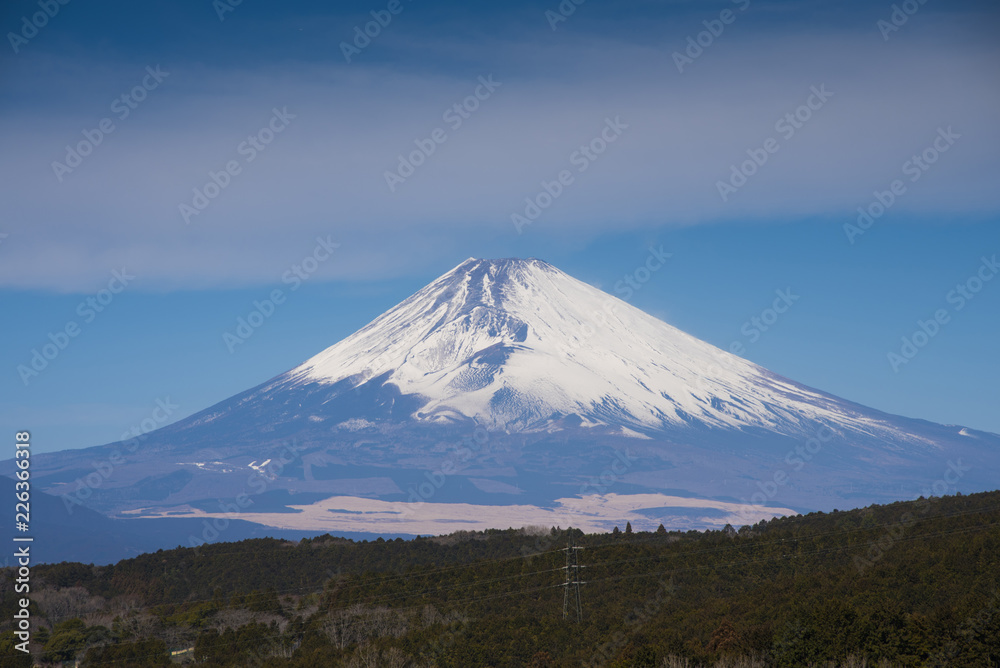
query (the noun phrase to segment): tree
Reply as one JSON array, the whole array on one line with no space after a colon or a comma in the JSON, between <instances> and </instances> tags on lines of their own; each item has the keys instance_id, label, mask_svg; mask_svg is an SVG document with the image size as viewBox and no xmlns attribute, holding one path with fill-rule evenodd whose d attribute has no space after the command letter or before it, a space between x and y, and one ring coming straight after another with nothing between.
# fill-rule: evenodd
<instances>
[{"instance_id":1,"label":"tree","mask_svg":"<svg viewBox=\"0 0 1000 668\"><path fill-rule=\"evenodd\" d=\"M545 651L538 651L531 659L528 665L528 668L548 668L552 662L552 658L549 652Z\"/></svg>"},{"instance_id":2,"label":"tree","mask_svg":"<svg viewBox=\"0 0 1000 668\"><path fill-rule=\"evenodd\" d=\"M660 665L659 658L655 649L651 647L644 647L639 650L632 664L633 668L655 668Z\"/></svg>"},{"instance_id":3,"label":"tree","mask_svg":"<svg viewBox=\"0 0 1000 668\"><path fill-rule=\"evenodd\" d=\"M73 618L56 626L51 636L44 647L44 657L46 661L57 662L71 661L75 658L77 653L85 647L87 642L84 622L78 618Z\"/></svg>"},{"instance_id":4,"label":"tree","mask_svg":"<svg viewBox=\"0 0 1000 668\"><path fill-rule=\"evenodd\" d=\"M166 667L171 665L170 655L167 646L163 640L156 638L151 638L138 641L95 647L88 650L85 656L84 665L123 665L153 668Z\"/></svg>"},{"instance_id":5,"label":"tree","mask_svg":"<svg viewBox=\"0 0 1000 668\"><path fill-rule=\"evenodd\" d=\"M626 535L631 535L633 532L630 522L627 522L625 532Z\"/></svg>"},{"instance_id":6,"label":"tree","mask_svg":"<svg viewBox=\"0 0 1000 668\"><path fill-rule=\"evenodd\" d=\"M30 655L22 653L16 650L16 645L21 641L15 635L13 629L0 633L0 654L3 658L2 665L14 668L30 668L34 663Z\"/></svg>"},{"instance_id":7,"label":"tree","mask_svg":"<svg viewBox=\"0 0 1000 668\"><path fill-rule=\"evenodd\" d=\"M666 534L666 530L663 524L661 523L657 529L656 532L658 534Z\"/></svg>"}]
</instances>

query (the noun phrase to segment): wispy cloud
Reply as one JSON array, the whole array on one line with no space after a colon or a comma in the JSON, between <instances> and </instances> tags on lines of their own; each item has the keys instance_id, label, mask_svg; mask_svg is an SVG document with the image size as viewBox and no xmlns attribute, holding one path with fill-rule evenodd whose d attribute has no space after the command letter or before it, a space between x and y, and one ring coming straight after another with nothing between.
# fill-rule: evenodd
<instances>
[{"instance_id":1,"label":"wispy cloud","mask_svg":"<svg viewBox=\"0 0 1000 668\"><path fill-rule=\"evenodd\" d=\"M320 279L396 275L441 262L462 242L502 239L515 234L509 217L601 129L606 117L620 116L631 128L531 229L529 236L592 238L609 230L736 221L784 221L822 217L845 217L899 174L900 166L947 125L966 138L894 207L893 214L964 221L997 213L1000 92L992 83L1000 61L998 45L963 30L970 18L944 16L907 26L907 34L886 44L872 22L864 27L808 32L733 30L681 75L670 58L684 38L638 44L563 31L527 43L495 39L430 43L388 34L384 48L424 54L416 66L335 60L274 63L265 67L210 67L182 61L121 64L105 60L40 58L16 72L14 89L39 79L47 89L75 91L77 102L69 107L41 100L34 110L7 108L8 137L0 161L0 176L7 186L4 232L11 234L0 265L0 285L68 291L91 290L114 266L129 266L146 288L211 287L273 282L318 234L332 234L350 253L320 269ZM449 128L442 114L473 92L479 75L492 75L503 86L394 193L386 188L384 173L437 128ZM716 185L770 137L780 138L780 148L737 193L723 202ZM51 166L107 116L117 125L78 167L60 181ZM116 119L111 104L158 64L171 73L126 119ZM812 86L825 85L834 95L793 137L783 139L775 124L806 101ZM178 208L233 160L241 171L188 225ZM239 147L265 127L275 108L288 110L297 118L251 159ZM474 72L434 65L437 58L467 58L482 67ZM73 83L86 75L86 90Z\"/></svg>"}]
</instances>

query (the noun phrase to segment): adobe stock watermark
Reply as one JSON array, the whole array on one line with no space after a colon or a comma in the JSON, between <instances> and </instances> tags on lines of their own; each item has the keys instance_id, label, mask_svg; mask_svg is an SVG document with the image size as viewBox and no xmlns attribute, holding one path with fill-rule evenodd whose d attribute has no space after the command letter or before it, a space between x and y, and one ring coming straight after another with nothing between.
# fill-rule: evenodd
<instances>
[{"instance_id":1,"label":"adobe stock watermark","mask_svg":"<svg viewBox=\"0 0 1000 668\"><path fill-rule=\"evenodd\" d=\"M94 471L83 477L79 477L74 481L77 485L76 490L60 495L68 513L72 514L74 505L84 506L83 501L88 498L110 478L114 471L126 461L121 448L116 448L108 458L98 462L90 462ZM148 416L122 433L120 440L124 450L134 454L138 449L140 444L147 439L147 434L167 424L174 413L179 409L179 405L172 403L169 397L155 400L155 406Z\"/></svg>"},{"instance_id":2,"label":"adobe stock watermark","mask_svg":"<svg viewBox=\"0 0 1000 668\"><path fill-rule=\"evenodd\" d=\"M858 216L855 224L845 222L843 229L848 240L853 246L856 240L874 225L896 202L903 195L907 192L907 186L902 179L894 179L886 190L873 192L874 199L868 204L857 208ZM949 150L962 135L953 132L951 125L946 128L937 127L937 135L929 146L903 163L901 169L904 176L908 176L911 183L915 183L937 162L941 155Z\"/></svg>"},{"instance_id":3,"label":"adobe stock watermark","mask_svg":"<svg viewBox=\"0 0 1000 668\"><path fill-rule=\"evenodd\" d=\"M900 30L908 21L911 16L915 15L924 4L926 4L927 0L904 0L901 4L892 4L889 19L881 19L876 22L876 26L883 37L883 41L888 41L891 34Z\"/></svg>"},{"instance_id":4,"label":"adobe stock watermark","mask_svg":"<svg viewBox=\"0 0 1000 668\"><path fill-rule=\"evenodd\" d=\"M197 555L202 546L218 541L220 537L231 525L231 521L239 519L240 515L255 502L253 497L267 491L268 487L277 479L288 465L298 460L307 446L299 444L293 439L289 444L282 446L280 450L267 460L267 464L249 475L242 491L232 499L232 503L219 500L218 505L220 517L204 518L201 537L189 534L189 546L195 549Z\"/></svg>"},{"instance_id":5,"label":"adobe stock watermark","mask_svg":"<svg viewBox=\"0 0 1000 668\"><path fill-rule=\"evenodd\" d=\"M942 477L923 490L922 495L914 499L917 505L917 515L908 511L902 514L898 521L888 526L884 534L877 539L869 542L868 549L864 556L854 555L853 563L860 575L882 558L892 547L904 537L907 532L922 516L926 516L937 499L954 489L959 481L972 467L963 465L962 460L958 458L955 462L949 461Z\"/></svg>"},{"instance_id":6,"label":"adobe stock watermark","mask_svg":"<svg viewBox=\"0 0 1000 668\"><path fill-rule=\"evenodd\" d=\"M253 300L252 309L246 317L240 316L236 319L236 326L233 332L226 331L222 335L222 339L231 355L237 347L245 342L269 319L273 316L279 306L285 302L287 295L283 289L275 288L262 300ZM332 241L331 234L325 237L317 237L313 250L300 261L292 266L282 274L281 280L283 284L291 286L288 292L294 292L319 269L320 265L328 260L341 245Z\"/></svg>"},{"instance_id":7,"label":"adobe stock watermark","mask_svg":"<svg viewBox=\"0 0 1000 668\"><path fill-rule=\"evenodd\" d=\"M625 618L622 627L614 631L609 640L598 647L590 658L583 664L589 668L596 668L605 665L613 659L629 641L630 637L658 614L663 607L675 594L676 588L672 580L666 581L661 578L656 592L641 604L634 607Z\"/></svg>"},{"instance_id":8,"label":"adobe stock watermark","mask_svg":"<svg viewBox=\"0 0 1000 668\"><path fill-rule=\"evenodd\" d=\"M445 484L447 477L461 472L476 453L480 452L489 441L489 433L484 427L477 425L471 434L464 436L459 444L452 446L453 452L433 471L427 471L424 475L427 481L416 485L410 485L408 501L401 511L403 515L410 516L426 502L430 500Z\"/></svg>"},{"instance_id":9,"label":"adobe stock watermark","mask_svg":"<svg viewBox=\"0 0 1000 668\"><path fill-rule=\"evenodd\" d=\"M768 137L759 148L746 149L748 159L737 165L731 165L731 173L727 181L717 180L716 187L721 199L724 203L741 188L767 163L771 156L781 149L781 143L773 137ZM775 122L774 128L786 142L790 140L813 116L815 112L819 111L834 94L826 89L825 84L810 87L810 94L802 105L784 115Z\"/></svg>"},{"instance_id":10,"label":"adobe stock watermark","mask_svg":"<svg viewBox=\"0 0 1000 668\"><path fill-rule=\"evenodd\" d=\"M556 31L559 24L566 21L570 16L574 14L577 8L586 2L586 0L562 0L555 10L545 10L544 17L548 23L552 31Z\"/></svg>"},{"instance_id":11,"label":"adobe stock watermark","mask_svg":"<svg viewBox=\"0 0 1000 668\"><path fill-rule=\"evenodd\" d=\"M679 73L683 74L684 68L702 56L706 49L710 48L724 32L726 27L734 23L739 14L728 8L721 11L717 19L705 20L702 23L706 29L693 36L687 36L687 45L683 53L674 50L672 57ZM750 7L750 0L730 0L736 5L739 12L744 12Z\"/></svg>"},{"instance_id":12,"label":"adobe stock watermark","mask_svg":"<svg viewBox=\"0 0 1000 668\"><path fill-rule=\"evenodd\" d=\"M664 251L663 246L657 247L649 246L649 254L645 262L639 265L631 272L624 275L620 280L615 283L614 289L616 294L621 296L623 300L627 301L649 281L654 273L660 270L673 255Z\"/></svg>"},{"instance_id":13,"label":"adobe stock watermark","mask_svg":"<svg viewBox=\"0 0 1000 668\"><path fill-rule=\"evenodd\" d=\"M770 306L765 308L744 322L740 328L740 332L747 340L734 339L726 349L733 355L743 356L747 351L747 345L755 343L761 339L764 333L768 332L779 320L802 296L793 293L791 287L783 289L776 289L774 293L776 295ZM697 378L696 383L700 389L708 391L714 389L710 384L708 379L715 377L724 370L717 363L711 362Z\"/></svg>"},{"instance_id":14,"label":"adobe stock watermark","mask_svg":"<svg viewBox=\"0 0 1000 668\"><path fill-rule=\"evenodd\" d=\"M942 331L943 326L950 322L952 315L948 308L938 308L928 320L917 320L917 327L912 334L901 338L901 345L897 351L887 352L887 360L894 373L898 373L901 367L912 361L923 348ZM990 258L983 256L976 272L965 280L955 285L945 296L945 301L954 306L953 312L961 311L1000 271L1000 265L997 260L997 255L993 254Z\"/></svg>"},{"instance_id":15,"label":"adobe stock watermark","mask_svg":"<svg viewBox=\"0 0 1000 668\"><path fill-rule=\"evenodd\" d=\"M814 435L787 452L783 460L784 464L787 468L776 468L772 473L771 477L763 482L758 480L756 484L759 490L751 495L750 499L740 498L743 505L741 512L746 512L750 516L754 516L749 509L766 510L766 504L777 496L780 489L789 483L795 473L800 471L817 456L822 452L824 445L832 440L835 433L828 425L820 425Z\"/></svg>"},{"instance_id":16,"label":"adobe stock watermark","mask_svg":"<svg viewBox=\"0 0 1000 668\"><path fill-rule=\"evenodd\" d=\"M665 266L668 259L672 258L673 254L665 252L661 244L657 247L649 246L646 260L638 265L615 283L615 293L621 295L622 301L627 301L646 284L650 281L653 275ZM609 299L603 301L600 308L594 310L591 314L592 319L582 322L575 336L568 339L567 346L560 347L559 354L562 359L566 359L571 353L582 347L584 341L594 336L597 331L596 326L608 327L609 318L616 315L617 300Z\"/></svg>"},{"instance_id":17,"label":"adobe stock watermark","mask_svg":"<svg viewBox=\"0 0 1000 668\"><path fill-rule=\"evenodd\" d=\"M22 17L19 33L8 32L7 37L14 53L18 54L22 46L26 45L58 14L63 6L69 4L70 0L39 0L37 4L41 11L33 13L30 17L26 15Z\"/></svg>"},{"instance_id":18,"label":"adobe stock watermark","mask_svg":"<svg viewBox=\"0 0 1000 668\"><path fill-rule=\"evenodd\" d=\"M428 645L427 650L421 651L420 656L429 666L437 665L440 657L458 642L459 638L466 630L472 619L463 613L457 613L461 615L457 621L458 625L456 629L452 627L452 613L449 613L448 619L448 623L441 633Z\"/></svg>"},{"instance_id":19,"label":"adobe stock watermark","mask_svg":"<svg viewBox=\"0 0 1000 668\"><path fill-rule=\"evenodd\" d=\"M775 289L775 297L770 306L763 309L759 313L745 321L740 328L740 332L746 339L734 339L727 348L728 353L743 357L747 351L747 346L757 342L762 338L763 334L771 330L781 318L801 297L793 292L790 287L783 289ZM710 380L725 371L718 361L721 357L716 357L715 361L711 361L696 378L695 385L702 391L711 393L717 389Z\"/></svg>"},{"instance_id":20,"label":"adobe stock watermark","mask_svg":"<svg viewBox=\"0 0 1000 668\"><path fill-rule=\"evenodd\" d=\"M994 589L990 601L975 614L967 617L959 627L957 637L962 639L990 633L992 618L1000 613L1000 590ZM928 665L937 666L947 666L961 652L963 644L960 640L953 640L937 651L928 661Z\"/></svg>"},{"instance_id":21,"label":"adobe stock watermark","mask_svg":"<svg viewBox=\"0 0 1000 668\"><path fill-rule=\"evenodd\" d=\"M399 153L396 171L384 171L384 178L390 191L394 193L397 187L403 183L436 152L438 146L445 143L449 138L448 130L437 126L426 138L414 140L415 149L405 156ZM494 80L492 73L484 77L479 75L478 83L472 94L446 108L442 114L442 119L449 127L452 132L456 132L471 115L480 108L481 103L489 99L503 83Z\"/></svg>"},{"instance_id":22,"label":"adobe stock watermark","mask_svg":"<svg viewBox=\"0 0 1000 668\"><path fill-rule=\"evenodd\" d=\"M31 357L28 363L17 365L16 370L25 386L29 385L31 379L38 377L69 345L71 341L81 334L84 325L92 323L114 300L115 296L123 292L135 276L128 273L124 266L121 271L113 270L111 279L107 282L107 286L79 303L75 311L82 320L82 324L75 319L68 320L63 327L55 332L48 332L48 342L30 351Z\"/></svg>"},{"instance_id":23,"label":"adobe stock watermark","mask_svg":"<svg viewBox=\"0 0 1000 668\"><path fill-rule=\"evenodd\" d=\"M515 212L511 214L511 220L518 234L522 234L525 226L530 225L541 216L542 211L546 210L562 195L566 188L575 182L575 176L568 168L559 172L551 182L541 181L541 190L534 197L525 197L525 207L522 213ZM587 143L580 146L569 155L569 164L575 168L578 174L586 171L608 148L612 144L617 141L629 125L621 121L620 115L612 119L606 117L604 126L598 134Z\"/></svg>"},{"instance_id":24,"label":"adobe stock watermark","mask_svg":"<svg viewBox=\"0 0 1000 668\"><path fill-rule=\"evenodd\" d=\"M227 13L235 12L236 7L242 4L243 0L213 0L212 7L215 11L220 22L224 22Z\"/></svg>"},{"instance_id":25,"label":"adobe stock watermark","mask_svg":"<svg viewBox=\"0 0 1000 668\"><path fill-rule=\"evenodd\" d=\"M779 289L775 290L775 298L770 307L764 309L758 314L745 321L740 328L740 333L747 338L749 344L756 343L764 333L777 323L781 315L786 314L793 304L802 297L793 293L790 287L783 290ZM742 356L746 351L746 347L742 341L736 340L729 345L729 352Z\"/></svg>"},{"instance_id":26,"label":"adobe stock watermark","mask_svg":"<svg viewBox=\"0 0 1000 668\"><path fill-rule=\"evenodd\" d=\"M623 477L632 467L638 458L632 456L627 447L621 450L617 450L615 456L607 467L596 477L592 477L581 485L578 494L582 497L588 494L603 494Z\"/></svg>"},{"instance_id":27,"label":"adobe stock watermark","mask_svg":"<svg viewBox=\"0 0 1000 668\"><path fill-rule=\"evenodd\" d=\"M384 10L372 10L370 14L373 20L367 22L362 25L355 25L353 33L353 38L351 42L341 41L339 47L349 65L353 58L361 54L382 32L386 28L390 25L394 17L402 13L405 7L400 0L389 0Z\"/></svg>"},{"instance_id":28,"label":"adobe stock watermark","mask_svg":"<svg viewBox=\"0 0 1000 668\"><path fill-rule=\"evenodd\" d=\"M241 174L245 164L250 164L273 142L275 138L287 128L296 115L289 113L286 106L280 110L276 107L272 109L272 115L265 125L237 145L235 150L238 155L243 157L243 164L237 159L229 159L219 172L208 171L209 180L200 188L194 188L190 204L183 202L178 205L179 212L186 225L190 224L192 217L200 215L231 183L233 178Z\"/></svg>"},{"instance_id":29,"label":"adobe stock watermark","mask_svg":"<svg viewBox=\"0 0 1000 668\"><path fill-rule=\"evenodd\" d=\"M107 137L117 129L113 119L107 116L98 121L94 128L81 130L83 138L74 145L66 145L63 162L53 161L51 165L54 174L61 184L66 176L71 173L82 164ZM170 74L157 65L155 69L150 66L145 67L146 74L137 85L114 99L110 105L110 110L120 122L125 120Z\"/></svg>"}]
</instances>

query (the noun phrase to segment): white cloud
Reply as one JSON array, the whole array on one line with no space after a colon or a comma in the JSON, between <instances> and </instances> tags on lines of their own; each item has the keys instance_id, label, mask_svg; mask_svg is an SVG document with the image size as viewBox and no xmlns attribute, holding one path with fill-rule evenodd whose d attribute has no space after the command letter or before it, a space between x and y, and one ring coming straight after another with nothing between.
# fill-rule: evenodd
<instances>
[{"instance_id":1,"label":"white cloud","mask_svg":"<svg viewBox=\"0 0 1000 668\"><path fill-rule=\"evenodd\" d=\"M7 111L7 124L18 128L0 157L0 176L8 187L1 231L10 234L0 251L0 285L85 292L99 284L112 266L128 266L148 288L205 287L271 282L312 247L316 234L331 234L344 245L342 257L321 267L320 278L396 275L443 261L462 243L492 244L517 237L509 216L568 164L572 151L598 134L606 117L620 116L631 127L526 231L526 235L590 237L613 230L722 221L783 221L820 216L849 216L900 173L901 163L933 141L937 128L951 126L963 137L893 209L894 213L965 219L997 213L998 91L992 84L1000 50L939 23L931 34L884 43L879 34L728 35L680 76L670 59L673 41L655 48L611 42L569 41L546 46L494 43L480 45L501 87L456 131L442 121L442 112L474 91L477 78L385 70L378 67L285 63L256 73L170 65L171 76L59 184L50 164L109 112L108 101L121 92L133 69L98 63L48 63L41 75L54 90L82 72L95 71L88 99L72 107ZM729 202L722 203L714 184L772 135L782 146ZM394 194L389 192L382 174L438 126L449 138ZM177 208L232 159L243 171L187 226ZM774 121L804 102L812 86L824 84L834 95L792 139L780 139ZM287 107L297 118L250 164L236 151L240 142L266 125L274 107Z\"/></svg>"}]
</instances>

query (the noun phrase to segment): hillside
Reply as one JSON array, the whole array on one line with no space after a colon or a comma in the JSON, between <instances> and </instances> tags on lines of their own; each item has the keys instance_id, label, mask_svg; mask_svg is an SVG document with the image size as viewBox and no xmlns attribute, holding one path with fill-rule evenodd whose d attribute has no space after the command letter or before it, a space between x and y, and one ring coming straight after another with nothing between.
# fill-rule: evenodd
<instances>
[{"instance_id":1,"label":"hillside","mask_svg":"<svg viewBox=\"0 0 1000 668\"><path fill-rule=\"evenodd\" d=\"M195 647L185 655L210 666L572 666L817 665L863 659L895 666L988 666L1000 663L1000 491L785 518L723 531L582 533L574 530L494 530L411 540L361 542L327 537L292 542L266 539L156 552L102 568L68 563L36 567L35 615L51 658L88 657L82 665L165 665L167 651ZM565 548L571 542L580 547L582 620L577 622L574 597L563 619ZM0 584L5 621L12 605L10 569ZM714 664L743 657L744 663Z\"/></svg>"}]
</instances>

